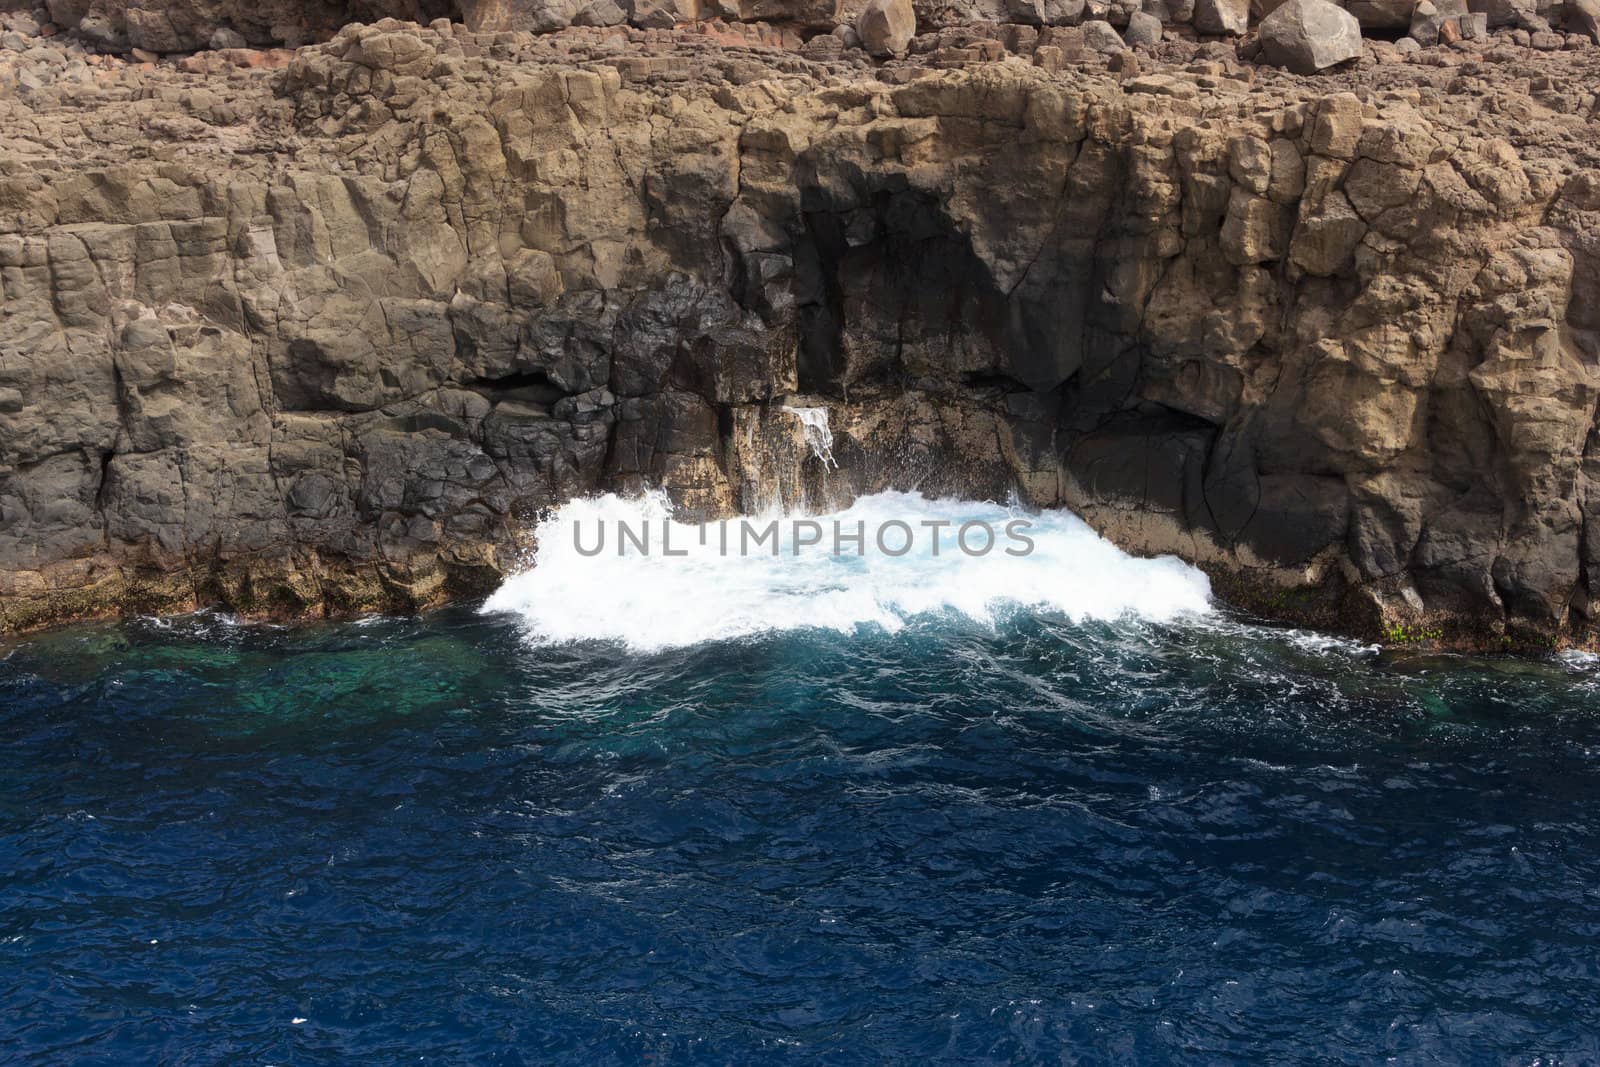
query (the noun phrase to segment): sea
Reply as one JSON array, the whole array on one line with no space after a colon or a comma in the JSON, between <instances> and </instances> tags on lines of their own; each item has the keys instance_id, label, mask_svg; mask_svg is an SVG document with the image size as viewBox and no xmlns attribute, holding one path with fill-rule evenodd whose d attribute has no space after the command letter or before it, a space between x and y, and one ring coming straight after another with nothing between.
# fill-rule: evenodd
<instances>
[{"instance_id":1,"label":"sea","mask_svg":"<svg viewBox=\"0 0 1600 1067\"><path fill-rule=\"evenodd\" d=\"M1590 657L1472 658L1377 646L1259 623L1217 602L1204 575L1174 559L1132 559L1067 513L1024 514L1014 505L883 493L827 519L942 530L903 555L846 551L785 531L776 551L726 552L654 496L576 500L540 521L538 554L489 599L423 615L277 627L212 613L61 628L0 645L0 1062L98 1064L741 1064L1600 1063L1600 664ZM669 523L688 552L581 551L602 525ZM948 539L967 523L1002 523L1027 519L1031 552L959 552Z\"/></svg>"}]
</instances>

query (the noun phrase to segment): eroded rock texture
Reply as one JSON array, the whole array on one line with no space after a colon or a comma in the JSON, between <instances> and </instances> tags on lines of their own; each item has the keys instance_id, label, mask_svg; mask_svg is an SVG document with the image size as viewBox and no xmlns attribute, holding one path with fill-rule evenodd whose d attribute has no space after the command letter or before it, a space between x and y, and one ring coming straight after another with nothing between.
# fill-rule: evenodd
<instances>
[{"instance_id":1,"label":"eroded rock texture","mask_svg":"<svg viewBox=\"0 0 1600 1067\"><path fill-rule=\"evenodd\" d=\"M0 99L0 600L5 627L120 609L170 609L217 601L251 613L302 614L420 606L489 587L520 558L531 517L573 494L660 484L684 507L712 514L897 485L1071 507L1129 550L1176 553L1209 569L1226 597L1274 615L1370 633L1386 622L1426 622L1459 643L1588 638L1600 587L1596 342L1600 318L1600 161L1594 153L1593 61L1505 46L1452 67L1405 64L1310 80L1214 60L1113 75L1089 52L1058 75L1068 39L989 40L1007 60L989 63L971 38L935 39L873 75L862 57L721 46L708 36L594 29L538 37L382 22L266 63L220 52L35 98ZM807 458L793 403L829 408L841 470L825 475Z\"/></svg>"},{"instance_id":2,"label":"eroded rock texture","mask_svg":"<svg viewBox=\"0 0 1600 1067\"><path fill-rule=\"evenodd\" d=\"M213 47L286 44L292 47L323 39L350 22L391 17L424 21L457 13L457 0L45 0L50 17L61 28L75 31L101 48L120 52L134 47L153 52L184 52Z\"/></svg>"}]
</instances>

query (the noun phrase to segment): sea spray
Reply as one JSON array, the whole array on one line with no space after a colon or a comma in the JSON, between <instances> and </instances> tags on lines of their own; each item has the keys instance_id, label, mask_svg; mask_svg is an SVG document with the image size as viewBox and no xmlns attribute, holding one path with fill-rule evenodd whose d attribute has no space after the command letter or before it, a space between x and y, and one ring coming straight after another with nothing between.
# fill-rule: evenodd
<instances>
[{"instance_id":1,"label":"sea spray","mask_svg":"<svg viewBox=\"0 0 1600 1067\"><path fill-rule=\"evenodd\" d=\"M802 407L784 406L782 410L796 416L801 424L805 440L815 458L822 463L824 470L837 469L838 465L832 454L833 437L826 408L820 407Z\"/></svg>"},{"instance_id":2,"label":"sea spray","mask_svg":"<svg viewBox=\"0 0 1600 1067\"><path fill-rule=\"evenodd\" d=\"M1023 556L996 551L978 557L960 550L957 537L962 525L980 521L1002 531L1015 516L998 504L928 499L912 494L888 492L858 498L849 509L825 517L844 525L876 529L892 523L939 531L939 539L922 537L907 555L834 553L830 544L796 545L792 523L780 523L778 552L729 553L719 545L716 524L671 523L672 556L627 546L587 554L597 528L627 524L638 530L671 521L671 505L661 492L631 499L608 495L569 502L539 524L534 566L508 579L484 607L520 615L537 642L616 641L638 650L654 650L812 627L848 632L863 626L894 632L914 618L950 612L988 625L1019 608L1059 613L1075 621L1125 617L1160 620L1210 612L1208 579L1173 557L1136 560L1112 546L1067 511L1030 514L1032 550Z\"/></svg>"}]
</instances>

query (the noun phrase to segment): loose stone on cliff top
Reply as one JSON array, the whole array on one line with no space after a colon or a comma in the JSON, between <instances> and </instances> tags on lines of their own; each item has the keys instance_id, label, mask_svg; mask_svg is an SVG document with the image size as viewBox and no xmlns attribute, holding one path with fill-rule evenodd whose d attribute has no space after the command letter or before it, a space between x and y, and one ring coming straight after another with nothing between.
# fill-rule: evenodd
<instances>
[{"instance_id":1,"label":"loose stone on cliff top","mask_svg":"<svg viewBox=\"0 0 1600 1067\"><path fill-rule=\"evenodd\" d=\"M1362 29L1406 29L1410 26L1417 0L1347 0L1344 7L1356 17Z\"/></svg>"},{"instance_id":2,"label":"loose stone on cliff top","mask_svg":"<svg viewBox=\"0 0 1600 1067\"><path fill-rule=\"evenodd\" d=\"M1592 41L1600 44L1600 0L1568 0L1566 7L1566 23L1569 30L1585 35Z\"/></svg>"},{"instance_id":3,"label":"loose stone on cliff top","mask_svg":"<svg viewBox=\"0 0 1600 1067\"><path fill-rule=\"evenodd\" d=\"M1111 54L1125 50L1128 46L1110 23L1103 20L1091 20L1082 24L1085 48L1104 54Z\"/></svg>"},{"instance_id":4,"label":"loose stone on cliff top","mask_svg":"<svg viewBox=\"0 0 1600 1067\"><path fill-rule=\"evenodd\" d=\"M910 0L871 0L867 6L857 18L856 29L864 48L876 57L904 54L916 32L916 17Z\"/></svg>"},{"instance_id":5,"label":"loose stone on cliff top","mask_svg":"<svg viewBox=\"0 0 1600 1067\"><path fill-rule=\"evenodd\" d=\"M592 0L577 12L572 21L574 26L603 27L620 25L626 21L626 12L613 0Z\"/></svg>"},{"instance_id":6,"label":"loose stone on cliff top","mask_svg":"<svg viewBox=\"0 0 1600 1067\"><path fill-rule=\"evenodd\" d=\"M631 11L629 20L633 26L649 29L670 29L677 24L693 20L694 14L691 0L631 0Z\"/></svg>"},{"instance_id":7,"label":"loose stone on cliff top","mask_svg":"<svg viewBox=\"0 0 1600 1067\"><path fill-rule=\"evenodd\" d=\"M1124 35L1127 44L1131 46L1143 46L1152 47L1160 43L1162 36L1162 22L1154 16L1141 11L1133 13L1130 17L1127 29Z\"/></svg>"},{"instance_id":8,"label":"loose stone on cliff top","mask_svg":"<svg viewBox=\"0 0 1600 1067\"><path fill-rule=\"evenodd\" d=\"M1434 1L1447 16L1451 14L1465 15L1468 11L1485 15L1489 28L1516 27L1533 32L1547 30L1549 23L1539 15L1535 0L1473 0L1463 5L1459 12L1453 7Z\"/></svg>"},{"instance_id":9,"label":"loose stone on cliff top","mask_svg":"<svg viewBox=\"0 0 1600 1067\"><path fill-rule=\"evenodd\" d=\"M1362 44L1359 21L1352 14L1324 0L1288 0L1260 23L1261 59L1299 74L1309 75L1362 55Z\"/></svg>"},{"instance_id":10,"label":"loose stone on cliff top","mask_svg":"<svg viewBox=\"0 0 1600 1067\"><path fill-rule=\"evenodd\" d=\"M1044 12L1041 0L1006 0L1005 7L1005 12L1009 21L1027 25L1041 25L1044 21Z\"/></svg>"},{"instance_id":11,"label":"loose stone on cliff top","mask_svg":"<svg viewBox=\"0 0 1600 1067\"><path fill-rule=\"evenodd\" d=\"M1414 9L1408 35L1425 46L1438 44L1442 26L1455 23L1458 18L1467 14L1465 0L1419 0Z\"/></svg>"},{"instance_id":12,"label":"loose stone on cliff top","mask_svg":"<svg viewBox=\"0 0 1600 1067\"><path fill-rule=\"evenodd\" d=\"M1163 24L1172 23L1176 24L1192 22L1195 10L1195 0L1143 0L1141 8L1144 12L1158 18Z\"/></svg>"},{"instance_id":13,"label":"loose stone on cliff top","mask_svg":"<svg viewBox=\"0 0 1600 1067\"><path fill-rule=\"evenodd\" d=\"M1196 0L1193 17L1194 28L1201 33L1241 35L1247 32L1249 25L1250 5L1249 0Z\"/></svg>"}]
</instances>

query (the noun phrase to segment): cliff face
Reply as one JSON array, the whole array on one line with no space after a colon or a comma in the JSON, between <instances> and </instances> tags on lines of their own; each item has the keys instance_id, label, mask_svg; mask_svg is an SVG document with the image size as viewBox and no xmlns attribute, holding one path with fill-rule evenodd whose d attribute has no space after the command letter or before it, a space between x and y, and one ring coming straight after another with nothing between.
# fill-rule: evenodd
<instances>
[{"instance_id":1,"label":"cliff face","mask_svg":"<svg viewBox=\"0 0 1600 1067\"><path fill-rule=\"evenodd\" d=\"M1097 56L1057 73L1064 50L1029 38L999 62L949 54L874 70L833 48L793 54L684 34L574 29L543 37L380 22L292 54L211 53L158 69L107 65L88 85L48 84L0 104L0 627L120 610L167 610L220 601L244 612L293 615L422 606L491 587L520 557L531 517L574 494L652 484L707 515L894 486L1069 506L1129 550L1176 553L1209 569L1225 597L1270 614L1369 634L1394 623L1436 629L1458 644L1588 639L1600 592L1596 345L1600 320L1600 159L1594 147L1594 59L1501 46L1446 65L1383 65L1308 80L1212 58L1112 74ZM827 407L841 469L823 478L786 403Z\"/></svg>"}]
</instances>

